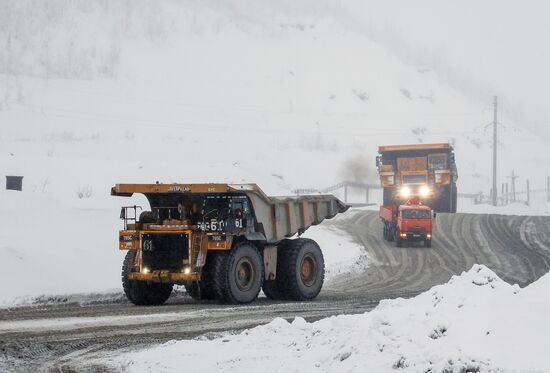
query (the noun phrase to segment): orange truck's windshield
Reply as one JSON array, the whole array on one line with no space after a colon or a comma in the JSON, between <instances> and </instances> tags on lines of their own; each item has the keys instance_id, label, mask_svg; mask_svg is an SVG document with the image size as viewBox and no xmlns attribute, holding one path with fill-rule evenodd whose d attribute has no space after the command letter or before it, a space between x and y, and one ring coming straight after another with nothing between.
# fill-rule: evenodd
<instances>
[{"instance_id":1,"label":"orange truck's windshield","mask_svg":"<svg viewBox=\"0 0 550 373\"><path fill-rule=\"evenodd\" d=\"M431 211L427 210L403 210L402 213L402 218L407 219L431 219Z\"/></svg>"}]
</instances>

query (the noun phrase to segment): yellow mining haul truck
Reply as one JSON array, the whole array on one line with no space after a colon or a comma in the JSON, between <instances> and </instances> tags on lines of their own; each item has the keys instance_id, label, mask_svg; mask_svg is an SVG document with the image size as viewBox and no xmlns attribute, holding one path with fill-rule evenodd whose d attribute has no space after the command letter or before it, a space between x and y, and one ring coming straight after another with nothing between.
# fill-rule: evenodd
<instances>
[{"instance_id":1,"label":"yellow mining haul truck","mask_svg":"<svg viewBox=\"0 0 550 373\"><path fill-rule=\"evenodd\" d=\"M456 182L458 177L455 159L454 151L451 145L447 143L440 143L436 144L423 144L401 145L379 146L376 163L383 189L383 205L400 205L412 198L418 198L437 212L456 212L457 204L457 191Z\"/></svg>"},{"instance_id":2,"label":"yellow mining haul truck","mask_svg":"<svg viewBox=\"0 0 550 373\"><path fill-rule=\"evenodd\" d=\"M290 238L296 234L300 235L308 228L347 210L348 206L331 195L267 197L256 184L116 184L111 191L111 195L131 197L135 192L145 194L151 209L143 212L141 206L122 207L120 215L124 222L124 229L119 232L119 249L128 251L122 267L122 281L125 294L131 302L137 305L162 305L170 295L174 284L184 285L189 295L195 299L217 300L228 303L247 303L256 299L261 288L269 298L283 300L311 300L320 292L324 279L324 259L318 244L313 240L302 238Z\"/></svg>"}]
</instances>

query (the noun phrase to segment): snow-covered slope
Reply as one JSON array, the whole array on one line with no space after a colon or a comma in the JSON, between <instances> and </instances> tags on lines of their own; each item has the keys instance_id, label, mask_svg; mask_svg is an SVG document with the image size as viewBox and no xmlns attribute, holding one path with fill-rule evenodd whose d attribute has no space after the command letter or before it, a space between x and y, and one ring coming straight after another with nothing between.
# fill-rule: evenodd
<instances>
[{"instance_id":1,"label":"snow-covered slope","mask_svg":"<svg viewBox=\"0 0 550 373\"><path fill-rule=\"evenodd\" d=\"M296 187L325 187L346 178L372 179L375 149L379 144L448 141L456 146L461 192L487 191L490 184L490 135L483 130L492 117L486 108L492 97L480 98L446 79L430 59L419 61L407 57L369 30L380 28L380 20L389 15L387 5L371 3L364 9L360 3L271 1L260 3L248 0L216 1L155 1L143 0L118 2L2 0L0 18L0 175L24 175L24 192L0 191L0 255L10 270L0 271L0 282L12 284L0 295L102 290L117 286L122 253L117 252L118 206L125 204L147 204L139 195L131 199L109 197L110 186L118 182L256 182L269 194L286 194ZM509 128L502 134L501 175L514 168L540 189L550 171L550 159L545 149L547 138L535 135L504 112L501 119ZM77 277L83 267L101 273L92 280ZM13 284L15 274L32 273ZM363 159L364 169L356 170L357 159ZM414 44L418 36L412 33L409 41ZM418 22L437 18L429 14ZM544 33L531 37L545 41Z\"/></svg>"},{"instance_id":2,"label":"snow-covered slope","mask_svg":"<svg viewBox=\"0 0 550 373\"><path fill-rule=\"evenodd\" d=\"M406 59L386 42L367 32L369 24L376 28L373 13L388 14L385 6L372 4L349 17L354 8L337 7L331 2L272 2L260 5L250 1L230 1L221 6L214 1L97 3L57 1L40 4L28 1L7 1L0 35L5 51L0 70L4 90L0 114L2 150L0 166L6 174L25 174L26 187L57 194L63 199L80 187L92 187L95 195L102 195L114 181L249 180L263 183L267 191L278 191L270 177L272 173L284 177L284 187L326 186L341 179L346 172L346 160L361 154L370 168L377 144L412 142L449 141L456 145L461 189L465 192L486 191L490 184L490 135L483 128L491 119L491 112L485 110L493 97L475 97L449 83L428 61ZM549 166L528 165L535 160L548 161L546 153L535 150L545 143L504 114L502 119L509 127L502 135L501 173L515 169L541 188ZM532 152L511 152L528 144Z\"/></svg>"},{"instance_id":3,"label":"snow-covered slope","mask_svg":"<svg viewBox=\"0 0 550 373\"><path fill-rule=\"evenodd\" d=\"M245 331L236 335L228 335L211 340L202 339L170 342L155 348L124 355L118 358L117 364L132 372L166 371L179 371L183 365L192 371L201 372L257 371L259 366L266 367L273 372L298 372L305 371L328 372L392 372L396 371L417 372L548 372L546 340L550 329L547 319L550 308L550 274L523 289L507 284L485 267L476 265L471 270L453 278L446 284L437 286L414 298L384 301L373 311L360 315L337 316L310 323L298 317L290 323L282 319L276 319L269 324Z\"/></svg>"}]
</instances>

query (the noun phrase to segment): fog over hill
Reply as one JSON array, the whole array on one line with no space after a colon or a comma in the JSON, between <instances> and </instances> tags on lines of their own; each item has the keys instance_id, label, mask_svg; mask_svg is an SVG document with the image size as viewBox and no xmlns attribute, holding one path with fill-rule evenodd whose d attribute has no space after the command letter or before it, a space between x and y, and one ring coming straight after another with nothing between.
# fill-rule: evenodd
<instances>
[{"instance_id":1,"label":"fog over hill","mask_svg":"<svg viewBox=\"0 0 550 373\"><path fill-rule=\"evenodd\" d=\"M500 173L506 174L514 168L541 185L548 171L548 157L540 148L547 138L547 114L542 93L548 85L548 27L544 22L543 2L467 2L461 8L449 2L425 1L413 4L405 2L295 2L211 1L54 1L46 2L2 0L0 16L0 78L3 82L0 94L1 141L5 150L0 161L8 171L24 174L37 185L45 182L66 184L68 174L54 176L60 162L88 162L104 170L100 179L112 171L120 180L174 180L203 178L189 169L176 172L167 164L180 157L204 164L231 164L229 176L212 174L208 180L258 181L258 170L284 178L285 188L323 186L340 180L349 159L359 156L372 160L377 145L391 143L449 141L456 145L462 191L489 191L491 138L484 126L492 120L491 97L498 93L501 102L502 148ZM70 171L71 190L78 187L72 180L87 179L81 164ZM29 173L26 166L29 160L41 165L41 173ZM91 183L105 188L115 176ZM531 151L515 151L528 142L539 146L530 146ZM499 17L489 17L497 6ZM153 159L163 158L162 167ZM518 22L528 16L531 22Z\"/></svg>"}]
</instances>

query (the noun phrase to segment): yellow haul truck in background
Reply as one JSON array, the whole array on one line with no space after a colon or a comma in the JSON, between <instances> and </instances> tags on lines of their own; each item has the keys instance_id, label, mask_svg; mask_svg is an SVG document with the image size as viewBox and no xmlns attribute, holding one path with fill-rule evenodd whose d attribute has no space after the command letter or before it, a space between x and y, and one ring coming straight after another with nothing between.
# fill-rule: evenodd
<instances>
[{"instance_id":1,"label":"yellow haul truck in background","mask_svg":"<svg viewBox=\"0 0 550 373\"><path fill-rule=\"evenodd\" d=\"M124 229L119 232L119 249L127 251L122 270L122 285L127 298L136 305L162 305L170 296L174 284L184 285L189 295L195 299L208 299L231 303L247 303L256 299L261 288L268 298L290 300L311 300L319 294L324 280L324 260L321 250L314 240L302 238L290 238L296 234L300 235L308 228L347 210L348 206L331 195L267 197L256 184L239 185L217 184L116 184L111 191L111 195L130 197L134 193L143 193L150 204L150 210L140 212L141 206L122 207L120 215L124 222Z\"/></svg>"},{"instance_id":2,"label":"yellow haul truck in background","mask_svg":"<svg viewBox=\"0 0 550 373\"><path fill-rule=\"evenodd\" d=\"M400 205L412 198L419 198L436 212L448 212L455 213L457 208L457 191L456 182L458 177L456 165L454 151L451 145L447 143L423 144L380 146L378 150L379 154L376 159L376 163L383 189L383 205Z\"/></svg>"}]
</instances>

